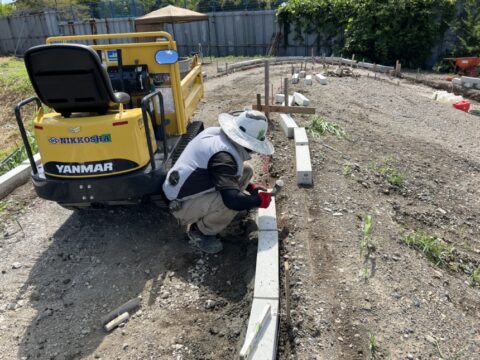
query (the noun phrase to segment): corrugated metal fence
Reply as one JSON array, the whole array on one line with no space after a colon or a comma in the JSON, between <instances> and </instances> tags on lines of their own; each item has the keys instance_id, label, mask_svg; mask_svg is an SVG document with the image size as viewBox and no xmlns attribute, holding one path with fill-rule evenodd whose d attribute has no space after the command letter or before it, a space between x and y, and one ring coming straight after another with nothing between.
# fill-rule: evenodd
<instances>
[{"instance_id":1,"label":"corrugated metal fence","mask_svg":"<svg viewBox=\"0 0 480 360\"><path fill-rule=\"evenodd\" d=\"M171 25L167 24L165 30L171 33L176 41L181 55L186 55L198 51L198 45L201 44L204 55L223 56L250 56L267 54L270 47L275 37L280 30L274 10L264 10L262 11L242 11L209 13L209 20L205 21ZM134 18L110 18L73 22L58 22L54 11L47 11L36 14L24 16L13 16L0 18L0 54L23 54L25 50L32 46L44 43L47 36L134 32ZM315 35L307 36L305 44L298 44L291 33L289 41L290 46L286 48L279 45L277 55L298 56L311 55L311 48L314 43ZM317 55L321 53L330 53L330 48L316 50ZM279 41L283 43L282 37Z\"/></svg>"},{"instance_id":2,"label":"corrugated metal fence","mask_svg":"<svg viewBox=\"0 0 480 360\"><path fill-rule=\"evenodd\" d=\"M16 16L0 17L0 54L23 54L29 48L36 45L44 43L47 37L59 34L59 26L55 11L46 11L35 14Z\"/></svg>"}]
</instances>

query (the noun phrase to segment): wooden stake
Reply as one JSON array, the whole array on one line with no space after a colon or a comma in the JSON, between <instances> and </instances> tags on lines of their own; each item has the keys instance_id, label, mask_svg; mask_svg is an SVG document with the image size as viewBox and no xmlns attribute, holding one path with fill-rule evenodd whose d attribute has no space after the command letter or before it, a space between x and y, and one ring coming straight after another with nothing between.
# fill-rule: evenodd
<instances>
[{"instance_id":1,"label":"wooden stake","mask_svg":"<svg viewBox=\"0 0 480 360\"><path fill-rule=\"evenodd\" d=\"M284 102L286 106L289 106L288 93L288 86L289 80L288 78L284 78L284 94L285 98Z\"/></svg>"},{"instance_id":2,"label":"wooden stake","mask_svg":"<svg viewBox=\"0 0 480 360\"><path fill-rule=\"evenodd\" d=\"M287 326L290 327L291 323L291 312L290 291L290 282L289 265L288 261L284 261L285 281L285 296L286 316Z\"/></svg>"}]
</instances>

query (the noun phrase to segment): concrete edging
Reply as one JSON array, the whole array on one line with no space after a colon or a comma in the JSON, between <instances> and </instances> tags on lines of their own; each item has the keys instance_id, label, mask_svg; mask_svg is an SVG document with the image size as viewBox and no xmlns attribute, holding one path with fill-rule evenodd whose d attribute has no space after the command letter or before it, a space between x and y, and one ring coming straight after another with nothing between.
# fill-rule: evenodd
<instances>
[{"instance_id":1,"label":"concrete edging","mask_svg":"<svg viewBox=\"0 0 480 360\"><path fill-rule=\"evenodd\" d=\"M247 359L252 360L272 360L276 359L279 324L279 243L276 215L275 200L273 197L270 206L266 209L258 209L258 215L257 222L259 231L254 292L250 315L245 339L249 338L258 330L257 339ZM261 314L267 305L270 305L270 315L267 321L261 329L257 329Z\"/></svg>"},{"instance_id":2,"label":"concrete edging","mask_svg":"<svg viewBox=\"0 0 480 360\"><path fill-rule=\"evenodd\" d=\"M31 171L31 166L28 158L15 168L0 176L0 199L3 199L5 197L18 187L26 183L30 177ZM33 158L38 166L40 163L40 155L37 153Z\"/></svg>"}]
</instances>

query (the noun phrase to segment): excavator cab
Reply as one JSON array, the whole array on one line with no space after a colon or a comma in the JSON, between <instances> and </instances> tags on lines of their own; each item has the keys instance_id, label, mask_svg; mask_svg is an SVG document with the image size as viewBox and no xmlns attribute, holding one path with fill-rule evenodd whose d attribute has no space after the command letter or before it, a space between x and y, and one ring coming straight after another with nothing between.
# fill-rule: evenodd
<instances>
[{"instance_id":1,"label":"excavator cab","mask_svg":"<svg viewBox=\"0 0 480 360\"><path fill-rule=\"evenodd\" d=\"M31 48L25 54L25 65L32 85L37 95L19 103L16 108L17 120L32 168L32 179L37 194L45 199L54 201L67 208L98 207L108 205L137 203L147 201L163 203L162 184L168 171L190 140L203 129L203 123L190 120L194 110L203 95L203 82L200 64L195 56L185 74L180 73L175 42L167 32L79 36L48 38L47 44ZM40 156L40 164L35 163L21 115L22 106L35 101L38 108L33 125ZM98 44L89 46L72 42L110 40L111 36L129 38L130 42L118 44ZM131 42L132 38L155 36L158 41L145 43Z\"/></svg>"}]
</instances>

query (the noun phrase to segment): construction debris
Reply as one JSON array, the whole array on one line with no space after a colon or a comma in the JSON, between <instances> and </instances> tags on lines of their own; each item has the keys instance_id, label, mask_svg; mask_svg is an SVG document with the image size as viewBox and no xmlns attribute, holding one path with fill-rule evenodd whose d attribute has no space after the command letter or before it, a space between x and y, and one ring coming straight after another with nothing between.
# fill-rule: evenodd
<instances>
[{"instance_id":1,"label":"construction debris","mask_svg":"<svg viewBox=\"0 0 480 360\"><path fill-rule=\"evenodd\" d=\"M355 77L359 77L359 75L353 72L351 68L347 68L339 66L333 71L327 71L327 75L332 76L343 77L348 76Z\"/></svg>"},{"instance_id":2,"label":"construction debris","mask_svg":"<svg viewBox=\"0 0 480 360\"><path fill-rule=\"evenodd\" d=\"M134 298L123 304L114 310L109 313L101 319L102 324L106 324L110 322L118 317L124 313L128 313L131 312L140 306L140 299L138 298Z\"/></svg>"},{"instance_id":3,"label":"construction debris","mask_svg":"<svg viewBox=\"0 0 480 360\"><path fill-rule=\"evenodd\" d=\"M295 103L300 106L309 106L310 102L310 100L302 94L297 92L294 92L293 94Z\"/></svg>"},{"instance_id":4,"label":"construction debris","mask_svg":"<svg viewBox=\"0 0 480 360\"><path fill-rule=\"evenodd\" d=\"M112 320L105 325L104 328L106 332L109 332L120 325L128 320L130 316L128 312L125 312L123 313Z\"/></svg>"}]
</instances>

